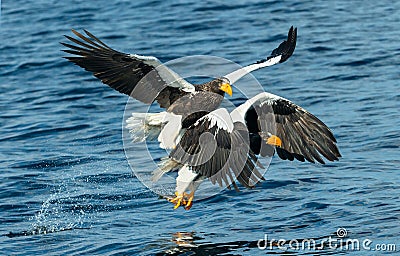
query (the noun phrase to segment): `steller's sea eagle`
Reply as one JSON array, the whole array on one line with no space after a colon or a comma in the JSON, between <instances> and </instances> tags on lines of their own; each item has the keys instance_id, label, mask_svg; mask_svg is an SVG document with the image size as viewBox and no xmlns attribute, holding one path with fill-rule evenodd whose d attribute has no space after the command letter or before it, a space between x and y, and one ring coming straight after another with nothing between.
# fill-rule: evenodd
<instances>
[{"instance_id":1,"label":"steller's sea eagle","mask_svg":"<svg viewBox=\"0 0 400 256\"><path fill-rule=\"evenodd\" d=\"M177 207L182 206L186 209L190 209L193 203L194 193L203 179L209 178L212 183L237 189L236 180L245 187L251 188L264 178L258 169L264 167L258 160L258 156L271 156L276 152L281 159L324 163L323 157L330 161L338 160L341 156L336 144L336 140L331 131L325 124L312 114L285 98L266 92L261 93L249 99L230 113L224 108L219 107L226 93L232 96L232 84L252 71L286 61L293 53L296 45L297 29L292 26L288 32L288 36L267 58L247 66L203 84L191 84L163 64L156 57L122 53L109 47L85 29L86 36L72 29L76 37L64 36L73 43L60 43L69 48L62 51L72 55L65 58L88 71L112 88L146 104L158 103L161 108L165 108L165 112L133 116L128 121L128 127L133 135L137 129L158 128L160 147L171 150L168 157L161 162L152 179L156 182L165 172L178 170L175 195L167 199Z\"/></svg>"}]
</instances>

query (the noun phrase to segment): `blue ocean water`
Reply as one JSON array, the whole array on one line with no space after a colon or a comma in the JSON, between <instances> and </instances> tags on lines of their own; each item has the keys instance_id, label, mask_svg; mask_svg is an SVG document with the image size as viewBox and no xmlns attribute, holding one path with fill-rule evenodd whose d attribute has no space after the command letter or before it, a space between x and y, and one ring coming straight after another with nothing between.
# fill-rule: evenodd
<instances>
[{"instance_id":1,"label":"blue ocean water","mask_svg":"<svg viewBox=\"0 0 400 256\"><path fill-rule=\"evenodd\" d=\"M349 231L345 239L372 240L371 248L378 244L396 244L399 251L400 187L399 182L400 112L399 68L400 62L400 1L233 1L227 4L195 1L51 1L38 0L34 1L1 1L0 86L0 236L1 254L8 255L247 255L280 254L285 251L275 246L262 252L256 243L266 235L272 239L314 239L320 243L325 237L334 236L339 227ZM87 73L61 58L63 34L71 34L70 29L87 29L113 47L124 52L158 56L163 62L190 55L211 55L221 57L246 65L263 57L285 38L287 30L291 25L298 27L298 45L289 62L253 73L267 91L290 99L312 112L332 128L343 156L339 162L323 165L283 161L275 157L266 175L266 181L252 191L225 191L211 198L196 202L191 211L177 210L148 189L133 175L124 154L121 134L123 113L127 98L104 85ZM326 248L319 250L288 250L295 254L319 254L350 253L344 250ZM378 253L363 249L355 255Z\"/></svg>"}]
</instances>

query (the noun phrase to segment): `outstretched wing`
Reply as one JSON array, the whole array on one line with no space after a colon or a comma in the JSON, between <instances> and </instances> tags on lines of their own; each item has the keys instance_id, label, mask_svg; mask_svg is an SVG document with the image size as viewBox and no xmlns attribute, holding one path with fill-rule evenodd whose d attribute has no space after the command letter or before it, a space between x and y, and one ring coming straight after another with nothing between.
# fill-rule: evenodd
<instances>
[{"instance_id":1,"label":"outstretched wing","mask_svg":"<svg viewBox=\"0 0 400 256\"><path fill-rule=\"evenodd\" d=\"M325 124L312 114L290 101L279 96L268 93L262 93L250 99L236 109L231 113L233 120L244 122L248 128L250 133L258 133L262 140L266 140L269 136L274 135L278 136L281 140L281 146L276 148L277 155L283 159L304 161L315 162L315 160L323 164L324 162L321 156L325 157L327 160L332 161L338 160L341 155L336 144L336 140L332 132Z\"/></svg>"},{"instance_id":2,"label":"outstretched wing","mask_svg":"<svg viewBox=\"0 0 400 256\"><path fill-rule=\"evenodd\" d=\"M157 58L150 56L144 56L133 54L127 54L114 50L105 44L92 34L84 29L86 36L74 30L71 31L78 37L74 38L66 35L65 37L75 44L60 42L65 46L71 49L62 50L73 55L65 58L88 71L92 72L94 76L98 78L104 83L116 90L143 102L149 104L156 100L158 101L161 107L167 108L178 98L188 92L194 92L194 86L189 83L163 64Z\"/></svg>"},{"instance_id":3,"label":"outstretched wing","mask_svg":"<svg viewBox=\"0 0 400 256\"><path fill-rule=\"evenodd\" d=\"M228 74L223 77L227 78L232 85L234 83L242 77L255 70L274 65L280 63L284 62L292 55L294 51L296 46L297 34L297 29L292 26L289 30L287 39L280 44L277 48L273 50L271 54L265 59L260 60L253 64L244 67Z\"/></svg>"},{"instance_id":4,"label":"outstretched wing","mask_svg":"<svg viewBox=\"0 0 400 256\"><path fill-rule=\"evenodd\" d=\"M179 143L175 149L169 154L171 158L190 167L192 171L210 179L213 184L217 183L222 187L224 183L229 189L231 184L237 189L235 181L236 179L244 186L250 188L260 181L264 179L259 171L257 167L263 168L250 148L249 137L246 127L241 123L233 123L227 109L218 109L201 118L186 130Z\"/></svg>"}]
</instances>

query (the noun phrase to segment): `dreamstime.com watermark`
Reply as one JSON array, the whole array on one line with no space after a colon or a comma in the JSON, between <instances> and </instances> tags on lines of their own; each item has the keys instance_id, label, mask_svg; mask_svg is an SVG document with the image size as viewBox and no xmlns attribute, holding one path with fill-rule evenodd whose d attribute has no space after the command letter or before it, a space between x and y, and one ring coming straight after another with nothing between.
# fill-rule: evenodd
<instances>
[{"instance_id":1,"label":"dreamstime.com watermark","mask_svg":"<svg viewBox=\"0 0 400 256\"><path fill-rule=\"evenodd\" d=\"M264 239L258 239L257 245L260 250L270 250L277 249L285 251L291 250L295 251L304 250L312 250L316 251L321 250L331 250L354 251L359 251L363 250L368 251L393 252L397 251L398 249L395 243L375 243L370 239L367 238L363 239L356 239L347 237L348 234L346 228L338 228L335 236L330 236L325 238L319 239L294 239L290 240L282 239L270 239L267 234L264 235Z\"/></svg>"}]
</instances>

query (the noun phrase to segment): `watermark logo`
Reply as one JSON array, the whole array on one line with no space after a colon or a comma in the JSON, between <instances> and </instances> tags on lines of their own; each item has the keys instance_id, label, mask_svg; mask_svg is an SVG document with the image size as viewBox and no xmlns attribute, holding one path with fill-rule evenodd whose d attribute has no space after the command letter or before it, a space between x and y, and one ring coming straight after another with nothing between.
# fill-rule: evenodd
<instances>
[{"instance_id":1,"label":"watermark logo","mask_svg":"<svg viewBox=\"0 0 400 256\"><path fill-rule=\"evenodd\" d=\"M347 236L347 230L344 228L341 227L337 229L336 233L339 238L343 238Z\"/></svg>"},{"instance_id":2,"label":"watermark logo","mask_svg":"<svg viewBox=\"0 0 400 256\"><path fill-rule=\"evenodd\" d=\"M346 228L341 227L336 230L335 236L333 235L321 238L293 239L289 240L280 238L281 239L275 239L269 238L267 234L264 234L264 238L258 240L257 245L260 250L271 250L276 249L284 251L302 251L306 250L311 251L332 250L347 251L370 251L393 252L397 251L397 245L394 243L374 243L373 239L366 238L362 239L356 238L350 238Z\"/></svg>"}]
</instances>

